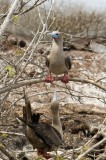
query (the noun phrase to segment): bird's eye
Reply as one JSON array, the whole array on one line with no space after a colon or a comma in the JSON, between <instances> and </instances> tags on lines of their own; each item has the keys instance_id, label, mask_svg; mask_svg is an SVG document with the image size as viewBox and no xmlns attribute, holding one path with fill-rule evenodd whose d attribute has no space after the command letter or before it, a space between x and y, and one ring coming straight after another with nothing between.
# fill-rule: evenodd
<instances>
[{"instance_id":1,"label":"bird's eye","mask_svg":"<svg viewBox=\"0 0 106 160\"><path fill-rule=\"evenodd\" d=\"M58 33L55 34L58 35Z\"/></svg>"}]
</instances>

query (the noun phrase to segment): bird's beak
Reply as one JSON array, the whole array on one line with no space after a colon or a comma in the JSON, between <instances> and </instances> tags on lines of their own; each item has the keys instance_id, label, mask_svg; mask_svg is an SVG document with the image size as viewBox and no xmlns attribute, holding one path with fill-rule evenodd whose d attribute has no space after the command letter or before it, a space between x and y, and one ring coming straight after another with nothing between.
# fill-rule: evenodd
<instances>
[{"instance_id":1,"label":"bird's beak","mask_svg":"<svg viewBox=\"0 0 106 160\"><path fill-rule=\"evenodd\" d=\"M53 101L57 101L58 100L57 96L57 92L55 88L53 99Z\"/></svg>"},{"instance_id":2,"label":"bird's beak","mask_svg":"<svg viewBox=\"0 0 106 160\"><path fill-rule=\"evenodd\" d=\"M49 36L53 36L53 33L48 33Z\"/></svg>"},{"instance_id":3,"label":"bird's beak","mask_svg":"<svg viewBox=\"0 0 106 160\"><path fill-rule=\"evenodd\" d=\"M48 33L48 36L49 34L52 38L57 39L58 37L55 33L51 32L53 33Z\"/></svg>"},{"instance_id":4,"label":"bird's beak","mask_svg":"<svg viewBox=\"0 0 106 160\"><path fill-rule=\"evenodd\" d=\"M53 38L53 34L52 33L48 33L47 35L52 38Z\"/></svg>"}]
</instances>

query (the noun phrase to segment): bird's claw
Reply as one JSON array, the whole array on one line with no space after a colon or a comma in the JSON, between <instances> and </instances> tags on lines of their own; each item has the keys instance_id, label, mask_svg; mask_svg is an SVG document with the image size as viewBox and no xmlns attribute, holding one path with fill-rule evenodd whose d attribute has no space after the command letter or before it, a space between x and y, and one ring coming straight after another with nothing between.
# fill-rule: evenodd
<instances>
[{"instance_id":1,"label":"bird's claw","mask_svg":"<svg viewBox=\"0 0 106 160\"><path fill-rule=\"evenodd\" d=\"M45 159L50 159L51 157L47 152L39 151L38 150L38 155L42 155Z\"/></svg>"},{"instance_id":2,"label":"bird's claw","mask_svg":"<svg viewBox=\"0 0 106 160\"><path fill-rule=\"evenodd\" d=\"M65 76L60 77L61 82L65 83L65 84L69 82L68 76L67 75L63 75Z\"/></svg>"},{"instance_id":3,"label":"bird's claw","mask_svg":"<svg viewBox=\"0 0 106 160\"><path fill-rule=\"evenodd\" d=\"M53 77L49 75L49 76L45 78L44 82L48 83L52 83L54 81L54 77Z\"/></svg>"}]
</instances>

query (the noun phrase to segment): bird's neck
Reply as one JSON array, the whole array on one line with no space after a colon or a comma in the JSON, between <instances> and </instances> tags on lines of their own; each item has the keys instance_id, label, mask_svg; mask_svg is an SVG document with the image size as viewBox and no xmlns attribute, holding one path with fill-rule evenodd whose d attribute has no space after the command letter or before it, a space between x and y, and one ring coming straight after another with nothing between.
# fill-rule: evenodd
<instances>
[{"instance_id":1,"label":"bird's neck","mask_svg":"<svg viewBox=\"0 0 106 160\"><path fill-rule=\"evenodd\" d=\"M62 127L59 114L59 111L55 113L52 113L52 126L60 133L61 137L62 140L63 138L63 134Z\"/></svg>"},{"instance_id":2,"label":"bird's neck","mask_svg":"<svg viewBox=\"0 0 106 160\"><path fill-rule=\"evenodd\" d=\"M63 51L63 41L62 40L58 41L60 40L55 40L53 39L52 49L50 49L54 51L55 49L55 52L59 52L62 53Z\"/></svg>"}]
</instances>

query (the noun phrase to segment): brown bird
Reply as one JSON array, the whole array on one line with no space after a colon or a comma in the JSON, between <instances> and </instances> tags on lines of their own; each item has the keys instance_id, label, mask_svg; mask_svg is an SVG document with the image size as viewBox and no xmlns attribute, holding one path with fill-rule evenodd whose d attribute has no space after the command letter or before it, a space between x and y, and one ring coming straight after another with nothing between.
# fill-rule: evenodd
<instances>
[{"instance_id":1,"label":"brown bird","mask_svg":"<svg viewBox=\"0 0 106 160\"><path fill-rule=\"evenodd\" d=\"M44 122L39 122L40 115L39 113L35 114L32 114L30 102L28 99L27 95L25 93L25 101L26 105L27 106L23 107L23 118L19 117L18 118L22 121L24 122L25 126L25 133L26 137L30 144L32 144L33 148L38 150L38 154L41 155L47 159L50 158L50 155L46 153L49 151L53 151L56 148L63 144L62 143L63 136L61 124L59 114L59 106L58 102L53 100L51 104L52 116L53 114L52 126Z\"/></svg>"},{"instance_id":2,"label":"brown bird","mask_svg":"<svg viewBox=\"0 0 106 160\"><path fill-rule=\"evenodd\" d=\"M64 76L63 76L59 79L64 83L68 83L69 79L68 81L68 72L71 68L71 66L72 66L70 57L65 55L65 52L63 50L63 41L62 34L58 31L52 31L54 32L48 34L53 38L53 41L52 46L50 54L46 59L46 64L49 69L50 74L49 74L47 78L46 76L45 82L53 82L54 78L52 77L51 73L58 75L63 74L64 72Z\"/></svg>"}]
</instances>

